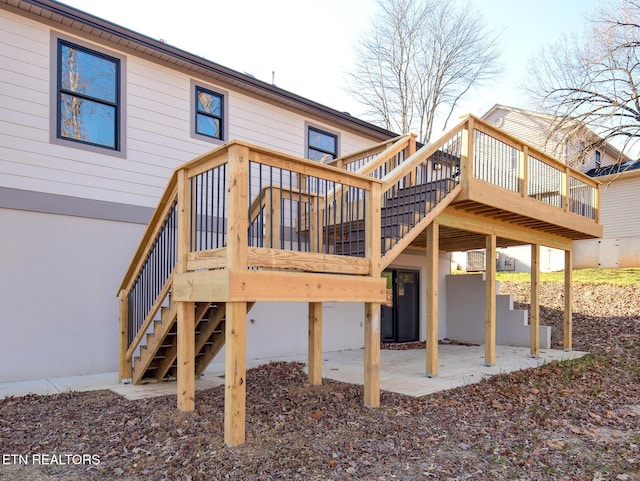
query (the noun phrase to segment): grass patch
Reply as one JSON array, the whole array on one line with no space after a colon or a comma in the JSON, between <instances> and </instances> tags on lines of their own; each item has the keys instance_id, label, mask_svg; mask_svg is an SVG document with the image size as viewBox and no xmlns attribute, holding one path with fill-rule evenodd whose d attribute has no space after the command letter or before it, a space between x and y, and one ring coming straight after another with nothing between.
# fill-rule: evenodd
<instances>
[{"instance_id":1,"label":"grass patch","mask_svg":"<svg viewBox=\"0 0 640 481\"><path fill-rule=\"evenodd\" d=\"M619 285L623 285L640 284L640 268L621 268L619 269L579 269L573 271L573 281L576 282L597 284L604 283ZM530 273L526 272L497 272L497 279L501 281L526 282L530 282ZM541 282L555 282L560 283L564 282L564 271L541 273Z\"/></svg>"}]
</instances>

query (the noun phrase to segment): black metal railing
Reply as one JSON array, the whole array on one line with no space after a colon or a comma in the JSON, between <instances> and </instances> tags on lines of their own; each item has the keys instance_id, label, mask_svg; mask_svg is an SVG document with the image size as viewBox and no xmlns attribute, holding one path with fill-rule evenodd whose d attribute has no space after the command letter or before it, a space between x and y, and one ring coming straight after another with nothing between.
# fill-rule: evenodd
<instances>
[{"instance_id":1,"label":"black metal railing","mask_svg":"<svg viewBox=\"0 0 640 481\"><path fill-rule=\"evenodd\" d=\"M569 208L570 212L595 220L597 220L597 210L594 204L594 191L593 187L574 177L570 177L569 190Z\"/></svg>"},{"instance_id":2,"label":"black metal railing","mask_svg":"<svg viewBox=\"0 0 640 481\"><path fill-rule=\"evenodd\" d=\"M253 247L262 247L307 252L360 256L364 255L364 238L357 237L357 231L365 229L365 190L337 182L309 175L304 175L285 169L250 161L251 180L249 186L249 245Z\"/></svg>"},{"instance_id":3,"label":"black metal railing","mask_svg":"<svg viewBox=\"0 0 640 481\"><path fill-rule=\"evenodd\" d=\"M175 266L177 257L177 204L175 200L170 209L134 282L128 297L128 336L129 344L132 343L159 296L170 276Z\"/></svg>"},{"instance_id":4,"label":"black metal railing","mask_svg":"<svg viewBox=\"0 0 640 481\"><path fill-rule=\"evenodd\" d=\"M562 188L563 176L561 170L532 156L528 156L528 196L558 208L562 208Z\"/></svg>"},{"instance_id":5,"label":"black metal railing","mask_svg":"<svg viewBox=\"0 0 640 481\"><path fill-rule=\"evenodd\" d=\"M199 251L225 247L227 237L227 164L223 164L194 176L190 179L191 187L191 201L192 211L190 245L190 251Z\"/></svg>"},{"instance_id":6,"label":"black metal railing","mask_svg":"<svg viewBox=\"0 0 640 481\"><path fill-rule=\"evenodd\" d=\"M460 183L460 163L463 132L459 132L446 142L442 147L412 169L405 176L384 192L382 201L381 216L382 254L388 252L444 198L450 192ZM405 168L400 165L399 169Z\"/></svg>"},{"instance_id":7,"label":"black metal railing","mask_svg":"<svg viewBox=\"0 0 640 481\"><path fill-rule=\"evenodd\" d=\"M520 158L518 149L479 130L474 130L474 150L473 169L474 177L509 190L515 192L520 192L519 174Z\"/></svg>"}]
</instances>

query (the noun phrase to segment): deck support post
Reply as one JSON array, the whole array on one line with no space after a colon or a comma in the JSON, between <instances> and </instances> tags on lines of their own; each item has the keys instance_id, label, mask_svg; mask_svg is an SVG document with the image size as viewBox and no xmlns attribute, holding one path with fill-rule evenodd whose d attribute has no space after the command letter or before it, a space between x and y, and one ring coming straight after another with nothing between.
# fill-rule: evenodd
<instances>
[{"instance_id":1,"label":"deck support post","mask_svg":"<svg viewBox=\"0 0 640 481\"><path fill-rule=\"evenodd\" d=\"M439 225L435 220L427 227L426 234L426 249L427 257L426 268L427 272L426 277L427 298L426 301L427 307L426 330L426 374L429 378L438 376L438 330L439 318L438 305L439 301L438 282L439 240Z\"/></svg>"},{"instance_id":2,"label":"deck support post","mask_svg":"<svg viewBox=\"0 0 640 481\"><path fill-rule=\"evenodd\" d=\"M539 299L540 277L540 245L536 244L531 244L531 272L530 315L530 353L531 357L539 357L539 328L540 324L539 315Z\"/></svg>"},{"instance_id":3,"label":"deck support post","mask_svg":"<svg viewBox=\"0 0 640 481\"><path fill-rule=\"evenodd\" d=\"M231 302L226 304L225 337L225 387L224 410L224 440L228 447L237 446L245 442L246 392L246 324L247 302Z\"/></svg>"},{"instance_id":4,"label":"deck support post","mask_svg":"<svg viewBox=\"0 0 640 481\"><path fill-rule=\"evenodd\" d=\"M246 402L246 324L247 302L227 302L226 307L225 330L225 388L224 411L224 442L231 447L245 443ZM248 265L248 223L247 208L249 204L248 195L248 186L250 174L249 165L249 150L247 146L234 145L229 148L228 159L228 182L229 190L227 204L228 217L227 238L227 270L246 270Z\"/></svg>"},{"instance_id":5,"label":"deck support post","mask_svg":"<svg viewBox=\"0 0 640 481\"><path fill-rule=\"evenodd\" d=\"M380 303L365 303L364 335L365 339L364 360L364 404L369 407L376 408L380 406L380 341L381 307ZM365 255L370 261L369 277L380 279L381 275L380 261L381 257L381 209L382 195L381 184L377 182L372 182L365 199L365 223L366 227L365 236Z\"/></svg>"},{"instance_id":6,"label":"deck support post","mask_svg":"<svg viewBox=\"0 0 640 481\"><path fill-rule=\"evenodd\" d=\"M486 235L486 251L485 282L486 286L485 313L485 365L493 367L496 363L496 235Z\"/></svg>"},{"instance_id":7,"label":"deck support post","mask_svg":"<svg viewBox=\"0 0 640 481\"><path fill-rule=\"evenodd\" d=\"M120 332L119 339L119 383L128 380L130 381L132 377L132 359L127 357L127 352L129 347L128 338L128 301L125 289L120 291L119 298L119 328Z\"/></svg>"},{"instance_id":8,"label":"deck support post","mask_svg":"<svg viewBox=\"0 0 640 481\"><path fill-rule=\"evenodd\" d=\"M569 351L572 350L572 306L573 302L572 291L572 271L573 269L572 250L565 250L564 282L564 315L563 338L563 346L565 351Z\"/></svg>"},{"instance_id":9,"label":"deck support post","mask_svg":"<svg viewBox=\"0 0 640 481\"><path fill-rule=\"evenodd\" d=\"M195 410L195 304L191 302L178 302L177 311L177 403L179 411L188 412ZM194 225L192 221L192 209L191 186L190 181L185 170L178 170L177 179L177 202L178 216L176 273L183 273L187 271L186 265L188 254L191 248L191 230Z\"/></svg>"},{"instance_id":10,"label":"deck support post","mask_svg":"<svg viewBox=\"0 0 640 481\"><path fill-rule=\"evenodd\" d=\"M195 410L195 304L192 302L178 302L177 316L177 402L179 411L188 412Z\"/></svg>"},{"instance_id":11,"label":"deck support post","mask_svg":"<svg viewBox=\"0 0 640 481\"><path fill-rule=\"evenodd\" d=\"M364 394L364 404L369 407L375 408L380 406L380 333L381 309L379 303L365 303L365 361Z\"/></svg>"},{"instance_id":12,"label":"deck support post","mask_svg":"<svg viewBox=\"0 0 640 481\"><path fill-rule=\"evenodd\" d=\"M311 385L322 385L322 303L318 302L310 302L308 306L308 380Z\"/></svg>"}]
</instances>

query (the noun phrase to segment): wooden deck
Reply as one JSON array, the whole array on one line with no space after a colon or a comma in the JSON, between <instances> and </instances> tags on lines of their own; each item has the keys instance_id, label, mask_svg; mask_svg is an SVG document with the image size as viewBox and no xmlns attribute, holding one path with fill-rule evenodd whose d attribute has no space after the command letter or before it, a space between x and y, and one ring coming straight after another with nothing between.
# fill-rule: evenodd
<instances>
[{"instance_id":1,"label":"wooden deck","mask_svg":"<svg viewBox=\"0 0 640 481\"><path fill-rule=\"evenodd\" d=\"M386 283L380 272L408 247L424 249L427 268L427 374L438 375L437 340L438 252L487 248L487 260L494 259L496 247L523 244L533 245L532 264L535 268L540 244L565 250L570 288L572 241L602 236L599 220L599 183L475 118L470 116L436 143L416 151L415 136L407 135L323 165L235 140L178 168L170 181L120 287L120 378L143 382L177 379L178 407L187 412L195 407L194 379L226 344L225 440L230 446L244 443L246 313L256 301L303 301L309 304L309 382L321 383L322 302L361 302L365 304L365 404L374 407L380 404L380 304L386 301ZM495 363L495 292L487 291L486 363ZM571 348L571 288L565 298L565 347ZM537 308L532 305L532 354L537 354ZM537 277L532 281L532 300L537 300ZM496 275L489 267L487 286Z\"/></svg>"}]
</instances>

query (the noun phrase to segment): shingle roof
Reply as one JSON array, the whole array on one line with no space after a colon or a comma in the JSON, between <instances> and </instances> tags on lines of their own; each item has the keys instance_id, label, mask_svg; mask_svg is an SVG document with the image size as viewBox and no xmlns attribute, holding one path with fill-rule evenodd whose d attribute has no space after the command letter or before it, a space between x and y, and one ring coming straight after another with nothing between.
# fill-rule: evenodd
<instances>
[{"instance_id":1,"label":"shingle roof","mask_svg":"<svg viewBox=\"0 0 640 481\"><path fill-rule=\"evenodd\" d=\"M635 160L631 160L620 164L609 165L604 167L598 167L590 170L586 172L586 175L593 177L598 177L622 173L635 170L640 168L640 158Z\"/></svg>"}]
</instances>

